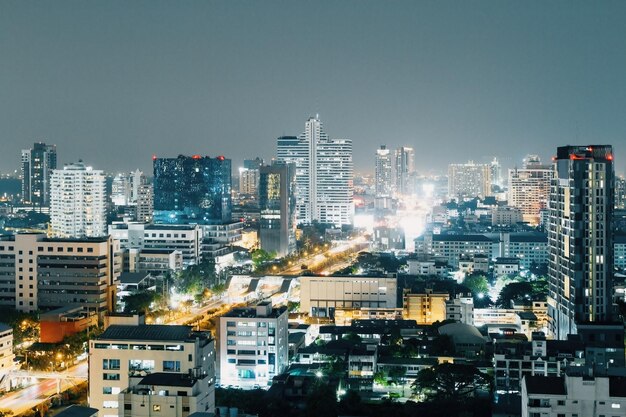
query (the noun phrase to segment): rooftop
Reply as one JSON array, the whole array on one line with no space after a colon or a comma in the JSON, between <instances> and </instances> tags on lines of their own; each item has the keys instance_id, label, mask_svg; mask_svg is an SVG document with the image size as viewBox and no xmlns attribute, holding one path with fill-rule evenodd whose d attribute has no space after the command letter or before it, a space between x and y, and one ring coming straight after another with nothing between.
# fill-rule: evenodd
<instances>
[{"instance_id":1,"label":"rooftop","mask_svg":"<svg viewBox=\"0 0 626 417\"><path fill-rule=\"evenodd\" d=\"M191 387L195 384L196 380L192 378L190 378L188 374L159 372L149 374L142 379L138 385L164 386L183 387Z\"/></svg>"},{"instance_id":2,"label":"rooftop","mask_svg":"<svg viewBox=\"0 0 626 417\"><path fill-rule=\"evenodd\" d=\"M96 416L98 412L98 409L76 405L72 405L67 408L56 415L58 417L89 417Z\"/></svg>"},{"instance_id":3,"label":"rooftop","mask_svg":"<svg viewBox=\"0 0 626 417\"><path fill-rule=\"evenodd\" d=\"M536 376L526 375L524 378L528 394L560 395L566 395L566 390L564 377L556 377Z\"/></svg>"},{"instance_id":4,"label":"rooftop","mask_svg":"<svg viewBox=\"0 0 626 417\"><path fill-rule=\"evenodd\" d=\"M223 318L277 318L287 311L287 307L283 307L273 308L271 312L266 316L265 315L257 316L257 312L256 308L237 308L233 309L221 316Z\"/></svg>"},{"instance_id":5,"label":"rooftop","mask_svg":"<svg viewBox=\"0 0 626 417\"><path fill-rule=\"evenodd\" d=\"M151 341L182 341L190 339L192 335L192 328L189 326L175 325L111 325L97 340L128 340Z\"/></svg>"}]
</instances>

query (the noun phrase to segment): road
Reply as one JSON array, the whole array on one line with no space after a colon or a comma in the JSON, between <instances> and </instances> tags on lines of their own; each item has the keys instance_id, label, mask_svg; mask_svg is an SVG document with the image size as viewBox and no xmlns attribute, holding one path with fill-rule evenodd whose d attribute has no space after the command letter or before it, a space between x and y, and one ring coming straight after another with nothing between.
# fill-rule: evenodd
<instances>
[{"instance_id":1,"label":"road","mask_svg":"<svg viewBox=\"0 0 626 417\"><path fill-rule=\"evenodd\" d=\"M62 392L79 384L87 380L88 370L88 363L86 360L58 374L61 376L70 374L73 378L60 380L60 388L58 379L44 379L40 380L35 384L23 389L3 395L0 399L0 410L9 410L13 412L13 415L18 415L25 412L42 403L51 396L55 395L58 391Z\"/></svg>"}]
</instances>

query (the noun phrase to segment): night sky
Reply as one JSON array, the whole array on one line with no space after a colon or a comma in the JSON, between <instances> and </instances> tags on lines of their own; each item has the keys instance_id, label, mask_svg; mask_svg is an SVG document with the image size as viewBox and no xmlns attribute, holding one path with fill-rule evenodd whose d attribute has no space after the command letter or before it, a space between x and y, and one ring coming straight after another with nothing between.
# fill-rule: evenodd
<instances>
[{"instance_id":1,"label":"night sky","mask_svg":"<svg viewBox=\"0 0 626 417\"><path fill-rule=\"evenodd\" d=\"M546 161L560 144L612 143L616 149L617 172L623 173L626 167L626 1L345 1L131 1L99 0L56 1L1 0L0 13L0 172L6 173L19 167L20 151L37 140L57 144L60 164L82 159L96 168L111 171L142 169L151 172L151 155L174 156L180 153L231 157L237 168L244 157L273 157L276 136L300 133L308 116L318 112L330 137L353 139L356 170L372 171L375 149L381 144L414 146L418 172L444 172L449 162L487 161L496 155L506 168L518 164L527 153L537 153Z\"/></svg>"}]
</instances>

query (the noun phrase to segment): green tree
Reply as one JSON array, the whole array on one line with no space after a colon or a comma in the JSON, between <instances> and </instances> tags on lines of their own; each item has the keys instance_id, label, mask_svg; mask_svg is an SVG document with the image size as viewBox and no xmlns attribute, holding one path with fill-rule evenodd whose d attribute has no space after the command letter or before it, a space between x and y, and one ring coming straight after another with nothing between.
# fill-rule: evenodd
<instances>
[{"instance_id":1,"label":"green tree","mask_svg":"<svg viewBox=\"0 0 626 417\"><path fill-rule=\"evenodd\" d=\"M151 304L157 300L158 296L155 292L149 291L141 291L136 293L127 295L122 298L122 302L124 303L124 311L128 313L133 312L142 312L147 315L151 310Z\"/></svg>"},{"instance_id":2,"label":"green tree","mask_svg":"<svg viewBox=\"0 0 626 417\"><path fill-rule=\"evenodd\" d=\"M449 363L443 363L419 371L416 379L412 386L414 394L423 396L428 400L440 400L457 402L469 397L473 397L475 392L480 389L490 390L492 381L490 376L482 372L473 365Z\"/></svg>"},{"instance_id":3,"label":"green tree","mask_svg":"<svg viewBox=\"0 0 626 417\"><path fill-rule=\"evenodd\" d=\"M468 275L464 280L462 284L469 288L474 296L478 296L479 294L483 294L483 296L487 296L489 289L488 282L485 276L481 275Z\"/></svg>"}]
</instances>

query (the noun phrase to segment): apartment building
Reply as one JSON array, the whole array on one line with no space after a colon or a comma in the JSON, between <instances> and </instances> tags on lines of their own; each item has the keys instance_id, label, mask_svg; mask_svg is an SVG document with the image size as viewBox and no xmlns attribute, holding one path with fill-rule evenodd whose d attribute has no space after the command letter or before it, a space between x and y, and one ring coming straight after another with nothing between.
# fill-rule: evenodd
<instances>
[{"instance_id":1,"label":"apartment building","mask_svg":"<svg viewBox=\"0 0 626 417\"><path fill-rule=\"evenodd\" d=\"M415 320L417 324L431 324L437 321L444 321L446 318L446 303L449 299L448 293L437 293L430 289L426 289L424 293L411 293L406 290L403 295L403 318L407 320Z\"/></svg>"},{"instance_id":2,"label":"apartment building","mask_svg":"<svg viewBox=\"0 0 626 417\"><path fill-rule=\"evenodd\" d=\"M108 327L103 334L89 342L89 405L100 410L98 417L157 415L186 417L194 411L213 412L215 407L214 391L215 387L215 344L209 332L193 332L190 326L167 325L114 325Z\"/></svg>"}]
</instances>

